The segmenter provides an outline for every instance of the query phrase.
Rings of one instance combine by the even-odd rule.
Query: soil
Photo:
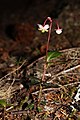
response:
[[[42,79],[44,71],[45,63],[45,52],[48,33],[46,33],[42,34],[41,32],[36,29],[38,29],[37,24],[39,23],[41,24],[51,12],[51,15],[53,18],[52,11],[48,11],[48,15],[47,14],[48,7],[45,12],[35,19],[31,16],[28,15],[30,15],[30,11],[27,12],[24,16],[21,11],[19,11],[19,14],[12,14],[12,12],[9,17],[6,13],[4,15],[3,20],[2,20],[0,25],[2,29],[0,31],[0,118],[6,120],[46,120],[58,120],[56,119],[63,120],[67,119],[66,120],[70,119],[71,120],[75,120],[80,119],[80,98],[77,102],[74,98],[75,94],[79,88],[80,80],[80,74],[79,76],[80,70],[80,8],[78,4],[72,5],[74,4],[68,4],[63,7],[62,11],[58,14],[58,18],[55,20],[58,20],[60,26],[63,30],[62,34],[58,36],[55,32],[56,27],[53,19],[53,23],[50,42],[49,49],[49,51],[58,51],[62,54],[58,57],[54,58],[50,61],[49,62],[44,77],[44,81],[42,81]],[[22,14],[22,19],[20,19],[20,14]],[[44,14],[45,16],[44,18],[42,17]],[[38,7],[36,9],[40,10],[38,8]],[[39,12],[41,13],[41,9]],[[38,4],[40,3],[35,3]]]

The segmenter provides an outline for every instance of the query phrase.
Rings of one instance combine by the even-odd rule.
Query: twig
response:
[[[80,65],[76,65],[78,66],[75,66],[69,69],[63,71],[62,74],[64,74],[71,71],[76,69],[80,67]]]
[[[61,88],[44,88],[46,89],[42,89],[42,92],[48,91],[57,90]],[[40,90],[32,93],[33,94],[38,94],[40,91]]]
[[[78,66],[75,66],[69,69],[62,71],[59,73],[53,76],[52,75],[52,80],[51,81],[56,77],[57,77],[62,74],[66,74],[66,73],[76,69],[80,67],[80,65],[76,65]],[[49,82],[50,82],[50,81],[49,80]]]
[[[1,78],[0,77],[0,82],[2,80],[13,73],[14,73],[20,69],[26,62],[26,60],[24,60],[24,62],[17,68],[13,71],[12,71]]]
[[[42,89],[42,92],[55,90],[58,90],[62,88],[62,84],[61,86],[59,83],[58,88],[48,88]],[[80,82],[73,82],[75,83],[71,83],[63,85],[63,87],[72,86],[76,84],[80,84]],[[33,92],[32,94],[37,94],[41,91],[35,91],[37,92]]]
[[[71,83],[63,85],[64,87],[76,85],[74,84],[80,84],[80,82],[73,82],[75,83]]]
[[[13,81],[6,92],[5,93],[7,96],[7,93],[9,97],[10,96],[10,92],[12,91],[10,91],[12,86],[14,83],[16,79],[13,79]]]

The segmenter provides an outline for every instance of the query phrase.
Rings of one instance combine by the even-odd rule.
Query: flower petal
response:
[[[59,34],[63,33],[62,32],[62,29],[58,28],[60,29],[56,29],[56,33]]]
[[[43,29],[44,28],[41,24],[37,24],[39,28],[39,29]]]
[[[49,25],[47,24],[44,26],[40,25],[42,24],[37,24],[39,28],[37,29],[43,33],[46,32],[48,32]]]
[[[49,25],[47,23],[44,27],[45,30],[49,29]]]
[[[44,28],[41,24],[37,24],[39,28],[37,29],[43,33],[45,32]]]

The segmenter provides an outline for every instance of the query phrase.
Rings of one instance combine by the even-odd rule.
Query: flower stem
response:
[[[50,20],[50,29],[49,27],[48,37],[46,49],[46,62],[47,64],[47,59],[48,55],[49,45],[51,33],[52,26],[52,22],[51,18],[48,17],[48,20]]]
[[[43,26],[45,26],[46,22],[49,20],[50,21],[50,25],[48,35],[48,37],[46,49],[46,63],[44,65],[44,69],[42,79],[42,81],[44,81],[46,72],[47,64],[47,60],[49,47],[50,38],[52,26],[52,19],[49,17],[47,17],[47,18],[44,22]]]

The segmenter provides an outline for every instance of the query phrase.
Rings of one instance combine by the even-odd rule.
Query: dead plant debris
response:
[[[2,69],[0,69],[2,73],[0,77],[0,101],[1,99],[0,103],[0,119],[11,120],[15,119],[16,120],[23,120],[27,119],[34,120],[63,120],[79,120],[80,118],[80,69],[80,48],[71,48],[73,49],[68,49],[60,51],[62,54],[58,57],[54,59],[51,60],[48,64],[47,70],[45,76],[45,81],[41,81],[43,73],[43,67],[45,60],[45,56],[41,57],[29,64],[27,60],[17,62],[14,58],[14,60],[10,58],[10,64],[5,66],[7,67],[3,71],[3,67]]]

